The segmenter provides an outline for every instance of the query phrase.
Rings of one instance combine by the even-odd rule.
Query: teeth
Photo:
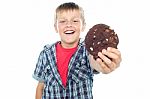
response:
[[[75,32],[71,30],[72,31],[68,31],[64,32],[67,34]]]

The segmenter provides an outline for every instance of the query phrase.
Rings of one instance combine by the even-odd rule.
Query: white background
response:
[[[149,25],[150,27],[150,17],[149,10],[150,8],[148,0],[93,0],[89,1],[85,0],[74,0],[81,6],[84,8],[87,25],[85,32],[80,35],[84,37],[89,28],[95,24],[100,23],[104,23],[111,26],[115,30],[119,37],[120,41],[118,47],[122,54],[122,62],[119,68],[113,72],[107,75],[103,74],[96,75],[94,78],[94,84],[93,91],[94,99],[150,99],[150,77],[149,62],[150,48],[148,43],[150,42],[149,36],[150,32]],[[40,52],[45,44],[52,43],[59,40],[58,34],[56,34],[53,25],[54,9],[60,4],[66,0],[59,0],[1,0],[0,3],[0,99],[34,99],[37,82],[32,78],[32,74],[34,70],[37,59]]]

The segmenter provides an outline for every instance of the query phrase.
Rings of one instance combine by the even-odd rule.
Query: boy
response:
[[[80,32],[83,32],[85,27],[85,22],[83,9],[76,4],[71,2],[66,3],[62,4],[61,5],[57,7],[55,17],[55,22],[54,26],[57,33],[59,33],[61,40],[51,45],[46,45],[43,50],[40,54],[38,60],[33,76],[35,79],[39,81],[39,82],[36,89],[36,99],[87,99],[91,99],[93,98],[92,93],[93,79],[93,75],[94,71],[105,73],[109,73],[111,72],[118,67],[121,61],[121,55],[119,51],[117,49],[113,48],[108,48],[107,50],[103,50],[102,53],[100,51],[98,54],[101,59],[94,60],[92,56],[88,54],[87,50],[85,48],[84,41],[83,41],[79,38],[80,34]],[[109,59],[105,56],[107,56],[113,59],[111,60]]]

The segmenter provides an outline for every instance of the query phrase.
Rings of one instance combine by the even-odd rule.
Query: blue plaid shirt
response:
[[[92,93],[93,81],[93,70],[90,65],[88,58],[88,53],[86,49],[85,48],[84,42],[80,42],[77,50],[71,59],[69,64],[68,71],[69,69],[68,74],[67,85],[68,86],[64,87],[61,81],[61,79],[57,69],[57,66],[56,61],[57,63],[56,56],[56,46],[55,48],[56,43],[50,46],[51,45],[47,45],[43,48],[45,49],[40,53],[33,76],[33,78],[34,78],[39,81],[44,83],[45,84],[43,92],[42,99],[93,99]]]

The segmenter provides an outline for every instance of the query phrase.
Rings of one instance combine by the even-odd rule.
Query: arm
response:
[[[89,60],[91,65],[93,69],[97,70],[99,72],[105,73],[106,74],[111,72],[117,68],[118,67],[119,67],[121,60],[121,54],[119,50],[111,47],[107,48],[107,50],[103,49],[101,53],[100,51],[98,54],[99,57],[101,57],[96,60],[93,59],[92,55],[89,55]],[[110,58],[112,59],[110,61],[109,57]],[[108,56],[109,58],[107,58]]]
[[[44,83],[43,82],[39,82],[36,89],[36,97],[35,95],[36,98],[34,99],[42,99],[42,95],[44,86]]]

